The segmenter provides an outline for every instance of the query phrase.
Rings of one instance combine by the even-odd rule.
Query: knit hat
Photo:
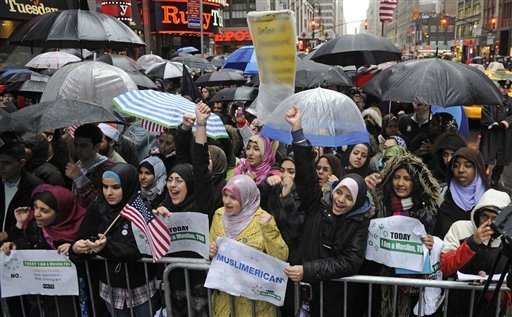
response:
[[[115,141],[117,141],[119,137],[119,131],[117,127],[117,125],[109,123],[99,123],[98,126],[104,135],[109,138]]]

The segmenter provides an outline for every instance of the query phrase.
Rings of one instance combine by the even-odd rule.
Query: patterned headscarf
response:
[[[240,204],[241,210],[239,214],[232,216],[228,215],[225,211],[223,214],[223,223],[227,238],[236,239],[240,233],[247,227],[252,220],[256,212],[260,206],[260,193],[253,179],[246,175],[237,175],[230,179],[223,189],[223,192],[228,189],[232,193]]]
[[[267,177],[272,166],[275,162],[275,158],[272,143],[269,138],[259,135],[253,135],[247,142],[256,142],[261,153],[262,161],[256,166],[251,166],[244,157],[241,159],[239,165],[240,168],[235,171],[235,174],[241,174],[246,172],[250,172],[254,173],[257,177],[254,181],[257,185]]]

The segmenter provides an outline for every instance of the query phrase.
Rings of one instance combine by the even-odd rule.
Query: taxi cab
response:
[[[502,63],[495,62],[491,62],[488,67],[485,71],[485,73],[498,87],[498,81],[503,80],[507,80],[507,79],[512,81],[512,72],[505,69]],[[481,105],[469,105],[463,107],[469,120],[481,120],[481,114],[482,110]],[[512,98],[512,90],[509,90],[508,95]]]

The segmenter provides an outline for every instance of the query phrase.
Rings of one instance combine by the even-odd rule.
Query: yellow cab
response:
[[[485,68],[484,70],[483,65],[477,64],[470,64],[470,66],[473,66],[481,70],[498,86],[498,81],[503,80],[507,80],[507,79],[512,81],[512,72],[505,69],[502,63],[496,62],[491,62],[486,70]],[[481,114],[482,110],[481,105],[470,105],[468,106],[464,106],[464,109],[469,120],[481,120]],[[512,91],[509,89],[508,95],[512,97]]]

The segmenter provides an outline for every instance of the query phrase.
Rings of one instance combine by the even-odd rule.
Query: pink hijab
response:
[[[53,195],[57,204],[56,213],[57,211],[58,216],[52,224],[42,228],[44,237],[46,241],[52,248],[56,249],[53,242],[58,241],[72,242],[76,240],[78,236],[78,232],[82,221],[86,213],[86,209],[81,207],[74,198],[74,197],[71,191],[61,186],[54,186],[47,184],[41,184],[34,189],[32,193],[32,198],[36,194],[42,192],[48,192]],[[34,217],[34,211],[32,211],[24,225],[24,230]]]
[[[275,156],[272,147],[272,143],[269,138],[259,135],[253,135],[247,142],[256,142],[262,154],[262,159],[261,163],[256,166],[251,166],[244,157],[240,161],[234,172],[234,176],[235,175],[245,174],[246,172],[250,172],[254,173],[257,177],[254,181],[257,185],[266,178],[270,173],[272,165],[275,163]]]
[[[239,203],[240,203],[241,209],[240,213],[234,216],[230,216],[224,212],[223,215],[223,223],[227,238],[236,239],[240,233],[247,227],[252,220],[256,212],[260,206],[260,193],[255,183],[252,178],[246,175],[238,175],[233,177],[232,177],[224,187],[223,192],[227,190],[231,191]]]

